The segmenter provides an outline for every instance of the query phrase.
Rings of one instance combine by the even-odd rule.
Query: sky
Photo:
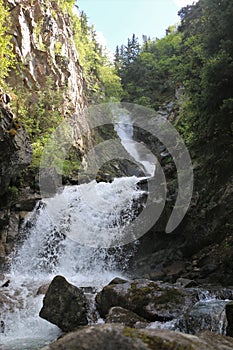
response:
[[[87,15],[90,25],[94,24],[97,34],[99,43],[107,47],[110,51],[114,52],[117,45],[127,44],[127,39],[132,37],[133,32],[141,40],[143,34],[151,37],[152,38],[160,38],[164,36],[167,28],[171,25],[176,24],[179,20],[177,13],[181,7],[194,3],[193,0],[77,0],[77,4],[80,10],[83,10]]]

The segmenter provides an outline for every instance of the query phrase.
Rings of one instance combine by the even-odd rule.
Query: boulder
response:
[[[142,329],[138,330],[118,324],[107,324],[103,325],[97,325],[83,328],[66,335],[60,339],[40,350],[114,350],[169,350],[173,349],[186,350],[232,350],[233,346],[233,339],[215,334],[210,332],[206,332],[197,336],[190,335],[172,331],[155,329]]]
[[[117,307],[112,307],[109,311],[109,312],[106,318],[106,323],[120,323],[130,327],[132,327],[136,326],[137,323],[142,323],[146,325],[147,324],[147,320],[139,316],[133,312],[129,310],[119,307],[115,306]]]
[[[40,312],[39,316],[56,325],[64,331],[71,331],[75,329],[79,326],[87,325],[87,315],[86,300],[83,291],[75,286],[69,283],[64,277],[60,276],[56,276],[51,283],[47,291],[43,301],[43,306]]]
[[[187,333],[192,334],[196,334],[202,331],[206,330],[221,334],[225,334],[226,328],[226,318],[225,307],[228,301],[220,300],[211,300],[207,301],[200,301],[198,302],[188,310],[180,322],[179,328]]]
[[[228,336],[233,337],[233,301],[232,301],[226,304],[226,316],[228,324],[227,326],[226,333]]]
[[[113,284],[113,282],[103,288],[103,290],[98,293],[96,297],[97,308],[101,316],[102,317],[106,317],[111,307],[118,306],[125,308],[150,321],[168,321],[178,317],[182,314],[197,301],[197,292],[190,290],[186,290],[180,289],[172,285],[165,283],[146,280],[139,279],[128,282],[130,281],[120,284]]]

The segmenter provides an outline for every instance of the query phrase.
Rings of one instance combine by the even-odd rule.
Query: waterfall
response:
[[[38,314],[42,304],[42,296],[36,296],[38,288],[42,285],[51,281],[54,276],[58,274],[63,275],[72,283],[78,286],[93,286],[99,289],[109,282],[113,277],[121,275],[128,258],[121,253],[122,247],[111,247],[111,242],[123,238],[124,229],[133,219],[133,212],[132,205],[142,195],[143,191],[137,189],[138,178],[134,177],[116,179],[111,183],[99,183],[95,181],[77,186],[67,186],[53,197],[45,199],[38,203],[36,207],[25,222],[21,234],[25,238],[11,258],[11,270],[7,277],[10,281],[10,288],[2,288],[2,292],[7,300],[5,308],[1,318],[5,326],[5,334],[0,336],[0,344],[10,344],[10,349],[23,349],[33,349],[33,342],[35,342],[35,350],[40,345],[55,338],[60,332],[58,328],[39,318]]]
[[[127,151],[134,161],[134,162],[138,163],[141,168],[147,176],[153,176],[155,172],[155,165],[157,160],[153,153],[141,142],[136,142],[134,139],[134,127],[132,123],[130,115],[124,114],[119,115],[119,123],[115,123],[115,130],[121,140],[122,145]]]

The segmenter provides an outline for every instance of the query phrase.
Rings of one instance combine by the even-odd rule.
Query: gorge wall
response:
[[[32,153],[29,136],[27,134],[18,114],[21,102],[20,98],[15,102],[15,91],[23,89],[29,97],[32,109],[37,105],[39,92],[45,88],[49,78],[53,89],[62,93],[62,103],[59,107],[59,112],[63,117],[68,118],[75,115],[76,125],[82,126],[86,123],[83,112],[87,104],[85,96],[85,80],[83,76],[83,70],[79,62],[79,55],[74,42],[74,31],[69,11],[61,7],[63,1],[33,0],[8,0],[7,4],[10,11],[11,24],[8,33],[12,37],[13,51],[15,55],[15,66],[11,70],[6,82],[9,94],[1,93],[0,107],[1,111],[0,124],[0,140],[1,144],[0,155],[0,198],[1,202],[0,213],[0,262],[4,263],[14,245],[20,223],[28,211],[33,209],[35,202],[39,198],[39,194],[35,194],[35,172],[28,178],[29,171],[22,175],[22,171],[30,165],[32,158]],[[84,154],[86,146],[92,141],[86,136],[85,141],[80,138],[76,146],[80,155]],[[13,113],[8,103],[12,99],[16,106]],[[19,185],[23,180],[23,186]],[[15,127],[16,122],[19,127]],[[48,95],[48,104],[50,103]]]

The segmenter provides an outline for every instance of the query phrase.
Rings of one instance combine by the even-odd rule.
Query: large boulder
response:
[[[64,277],[60,276],[56,276],[51,283],[47,291],[43,301],[43,306],[40,312],[39,316],[56,325],[64,331],[71,331],[75,329],[79,326],[87,325],[87,315],[86,300],[83,291],[75,286],[69,283]]]
[[[115,306],[119,306],[132,311],[142,317],[150,321],[168,321],[176,318],[183,314],[187,309],[197,301],[197,293],[193,291],[181,289],[166,283],[138,279],[130,282],[120,283],[115,284],[112,282],[103,288],[103,290],[97,294],[96,298],[97,308],[101,316],[102,317],[106,317],[111,307]]]
[[[187,333],[192,334],[196,334],[202,331],[207,330],[221,334],[225,334],[227,321],[226,320],[225,306],[228,302],[224,300],[210,300],[208,301],[200,301],[198,302],[188,310],[182,319],[179,324],[181,330]]]
[[[185,350],[232,350],[233,346],[233,339],[215,334],[210,332],[206,332],[198,336],[189,335],[167,330],[149,329],[143,329],[137,330],[117,324],[105,324],[86,327],[66,335],[60,339],[40,350],[113,350],[170,350],[174,349]]]

